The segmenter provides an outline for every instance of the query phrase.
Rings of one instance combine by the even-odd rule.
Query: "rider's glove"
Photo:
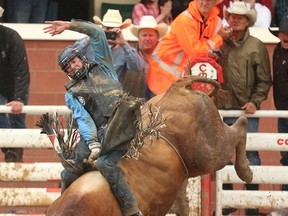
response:
[[[101,144],[98,142],[94,142],[88,145],[88,146],[91,152],[88,158],[88,161],[92,162],[96,160],[100,154],[101,150]]]

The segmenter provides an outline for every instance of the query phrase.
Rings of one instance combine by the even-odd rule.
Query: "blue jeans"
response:
[[[81,140],[76,144],[75,149],[71,157],[75,162],[77,164],[80,166],[82,166],[84,157],[85,158],[88,158],[90,151],[88,148],[88,147],[83,139],[79,139]],[[76,174],[68,171],[69,170],[65,169],[61,172],[61,193],[62,193],[79,177],[84,173],[84,170],[81,174],[80,172]],[[90,171],[88,170],[87,170],[85,171]]]
[[[122,156],[122,152],[118,151],[112,151],[105,155],[100,155],[96,162],[97,168],[106,179],[110,185],[112,191],[117,200],[118,201],[124,215],[130,215],[134,214],[138,212],[138,205],[133,193],[130,188],[117,164],[121,160]],[[90,151],[84,141],[80,140],[77,144],[72,156],[73,160],[80,165],[82,164],[84,158],[88,158]],[[64,169],[61,173],[61,191],[62,193],[79,177],[85,172],[78,174],[69,172],[68,170]],[[98,136],[101,141],[103,140],[105,129],[98,130]],[[84,172],[91,171],[89,169]]]
[[[46,20],[51,21],[58,20],[58,15],[59,1],[57,0],[49,0],[49,2],[47,8]]]
[[[83,139],[80,139],[78,143],[76,145],[74,151],[70,157],[69,155],[69,159],[72,159],[78,166],[82,167],[83,163],[83,160],[88,158],[90,154],[90,151],[88,147]],[[79,177],[86,172],[90,171],[90,169],[86,169],[86,170],[82,172],[77,174],[70,172],[66,169],[64,169],[61,173],[61,193],[62,193]],[[98,130],[98,137],[101,143],[102,143],[104,135],[106,129],[107,128]],[[66,157],[66,155],[64,155],[62,156]]]
[[[124,177],[121,170],[120,169],[117,164],[121,159],[123,155],[120,151],[113,151],[108,154],[100,157],[97,159],[96,164],[97,168],[106,179],[109,183],[112,191],[117,200],[124,215],[125,216],[131,215],[136,213],[139,211],[138,208],[137,202],[135,197]]]
[[[25,113],[17,115],[2,113],[0,113],[0,128],[26,128],[26,115]],[[23,154],[23,148],[2,148],[2,152],[5,153],[9,150],[17,152],[20,157],[22,158]],[[8,99],[4,96],[0,94],[0,105],[5,105]],[[29,97],[27,95],[24,100],[24,105],[27,105]]]
[[[249,161],[250,165],[261,165],[261,162],[258,151],[246,151],[246,155]],[[259,118],[248,118],[247,132],[252,133],[256,133],[258,132],[259,124]],[[227,118],[223,118],[223,120],[227,125],[231,125],[236,122],[237,118],[234,118],[231,117]],[[259,189],[259,185],[257,184],[246,184],[246,188],[249,190],[257,190]]]
[[[7,1],[7,20],[8,22],[17,23],[42,23],[46,20],[46,16],[48,4],[48,0],[11,0]]]

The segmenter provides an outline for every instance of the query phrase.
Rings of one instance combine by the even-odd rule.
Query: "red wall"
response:
[[[66,76],[60,69],[57,62],[57,58],[62,49],[74,41],[25,41],[26,48],[28,57],[29,65],[31,76],[31,85],[30,94],[29,105],[65,105],[64,96],[65,91],[64,84],[69,80]],[[39,116],[35,116],[27,115],[27,127],[34,128],[34,123],[38,120]]]

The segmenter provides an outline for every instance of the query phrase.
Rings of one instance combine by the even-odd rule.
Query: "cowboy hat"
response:
[[[284,19],[283,17],[279,25],[279,27],[278,29],[276,28],[277,29],[273,28],[269,28],[269,30],[274,36],[278,37],[279,32],[288,32],[288,17],[284,17]]]
[[[130,30],[133,35],[138,38],[138,34],[141,29],[155,29],[158,33],[160,38],[164,36],[167,33],[168,29],[168,28],[167,24],[163,23],[158,24],[153,16],[143,16],[140,21],[140,23],[138,26],[134,25],[131,26]]]
[[[0,19],[2,17],[4,10],[1,6],[0,9]]]
[[[249,27],[253,26],[256,21],[257,17],[257,14],[255,9],[253,9],[249,10],[245,2],[241,1],[233,1],[235,2],[230,2],[230,4],[229,8],[226,8],[224,5],[224,17],[227,21],[230,14],[233,14],[242,15],[246,16],[249,20]]]
[[[101,20],[98,16],[94,16],[93,19],[96,24],[99,24],[108,27],[118,27],[122,29],[124,29],[128,27],[128,26],[132,24],[132,20],[131,19],[127,19],[122,22],[122,17],[119,11],[120,10],[108,9],[105,15],[104,14],[102,22]]]

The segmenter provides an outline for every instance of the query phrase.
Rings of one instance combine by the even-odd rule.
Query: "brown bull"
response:
[[[235,168],[239,177],[248,183],[252,182],[252,173],[248,165],[248,161],[245,154],[246,148],[246,129],[247,119],[241,116],[233,126],[227,126],[221,119],[217,109],[210,97],[203,93],[191,90],[191,84],[194,78],[190,76],[179,80],[171,86],[165,94],[157,96],[148,102],[154,106],[160,108],[162,114],[166,119],[165,123],[166,127],[161,130],[160,137],[152,137],[152,144],[149,136],[145,139],[145,143],[141,149],[139,160],[123,158],[119,164],[125,176],[137,199],[139,207],[144,215],[157,216],[165,215],[169,210],[173,204],[178,192],[182,185],[188,177],[194,177],[216,171],[222,168],[230,161],[233,154],[236,148],[236,157]],[[77,216],[81,215],[90,216],[121,216],[122,214],[118,204],[111,191],[109,185],[103,176],[98,171],[92,171],[83,175],[74,182],[49,208],[46,215],[51,216]],[[147,105],[141,110],[144,114],[142,119],[144,124],[148,122]]]

